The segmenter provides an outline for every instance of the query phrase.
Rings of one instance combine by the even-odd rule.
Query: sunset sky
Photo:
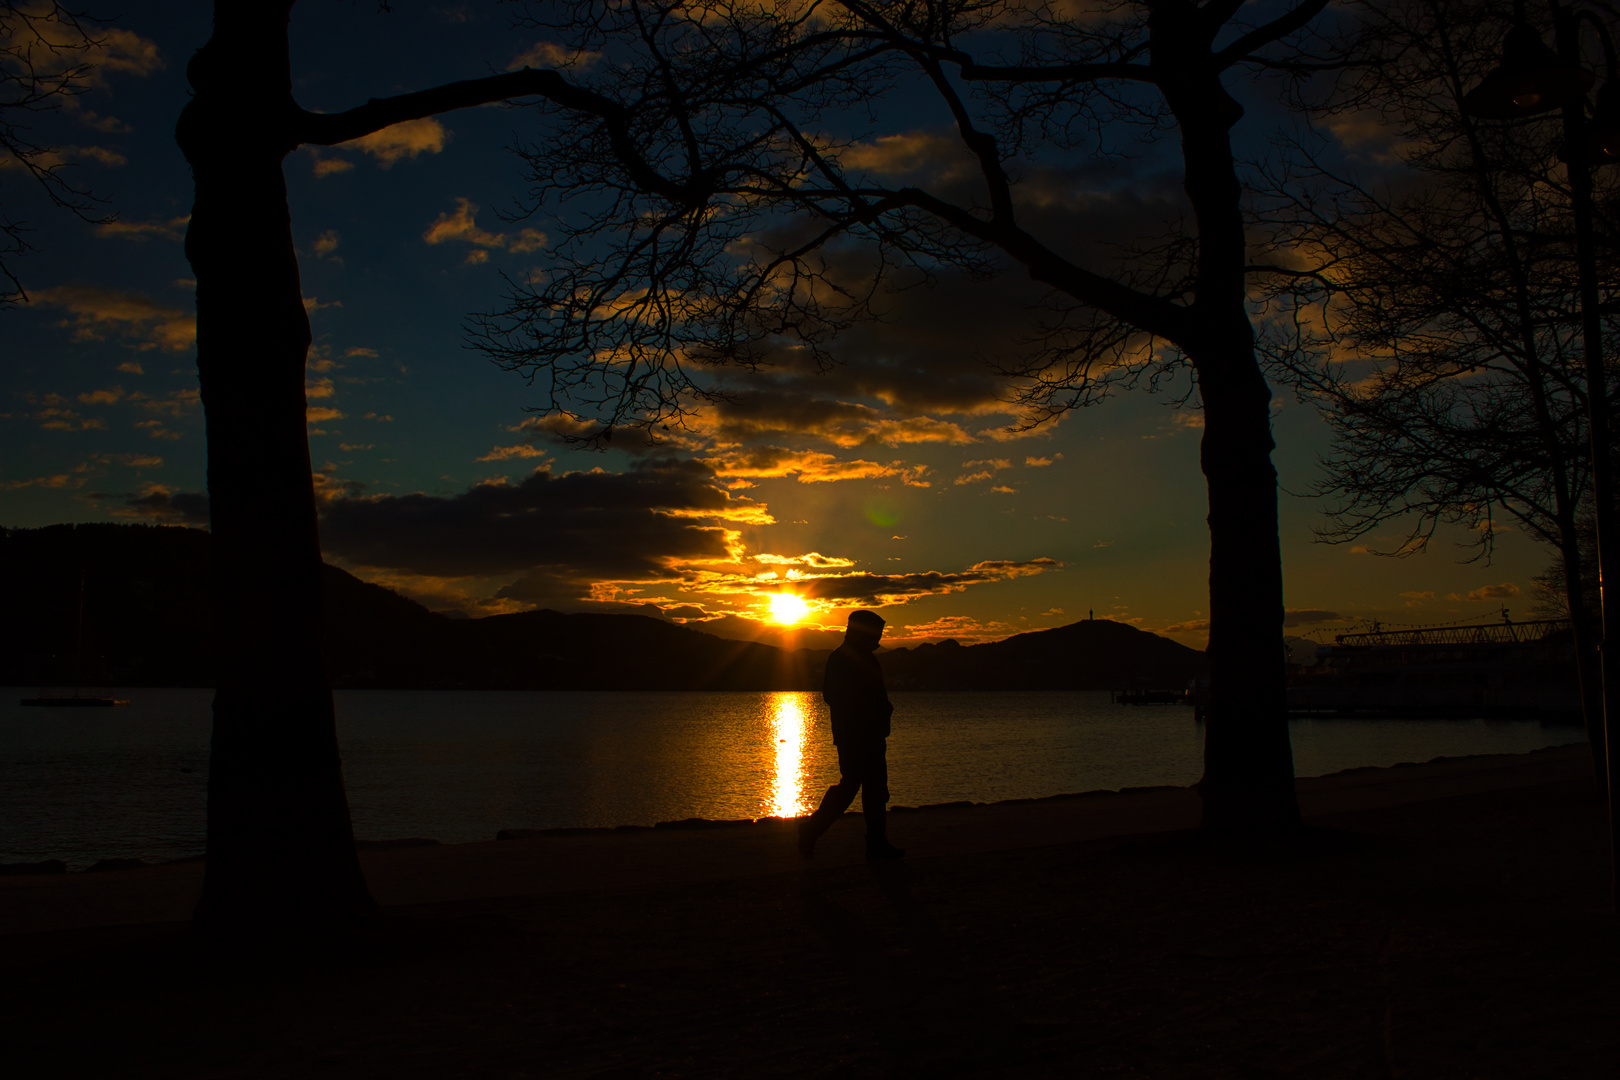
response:
[[[835,626],[853,606],[882,606],[893,645],[947,637],[983,641],[1084,619],[1088,610],[1203,647],[1208,544],[1197,410],[1139,390],[1022,434],[988,361],[1014,355],[1040,294],[1013,272],[987,283],[952,279],[891,297],[886,321],[857,328],[837,347],[846,364],[828,373],[780,367],[734,383],[739,404],[710,410],[661,446],[592,452],[559,445],[556,425],[525,411],[540,395],[465,345],[467,316],[501,306],[505,276],[543,273],[555,227],[544,214],[510,220],[525,183],[509,146],[529,128],[525,111],[483,107],[391,129],[345,147],[290,155],[285,166],[315,343],[309,374],[310,432],[329,560],[440,609],[482,614],[538,607],[636,611],[684,620],[770,616],[769,594],[787,589],[810,601],[809,623]],[[209,5],[193,0],[125,0],[90,92],[38,128],[89,187],[109,197],[116,223],[88,225],[47,206],[16,168],[0,169],[0,206],[32,225],[39,253],[17,263],[31,301],[0,314],[0,524],[30,527],[69,521],[201,522],[205,467],[202,416],[196,392],[190,271],[180,248],[192,190],[171,130],[186,97],[185,61],[208,36]],[[508,29],[508,8],[492,3],[402,5],[393,13],[331,1],[300,3],[293,19],[294,90],[304,108],[334,112],[380,97],[556,58],[550,41]],[[1416,624],[1494,618],[1502,605],[1529,619],[1530,581],[1548,554],[1518,532],[1502,532],[1494,565],[1468,564],[1453,535],[1412,559],[1380,559],[1361,547],[1314,544],[1322,502],[1285,493],[1281,508],[1291,634],[1383,621]],[[1134,163],[1083,162],[1032,174],[1030,213],[1085,244],[1174,214],[1180,175],[1146,157]],[[862,150],[873,172],[948,179],[955,162],[942,115],[921,107]],[[1275,403],[1276,461],[1287,493],[1310,490],[1326,435],[1312,408],[1279,387]],[[1392,549],[1404,533],[1394,525],[1370,544]]]

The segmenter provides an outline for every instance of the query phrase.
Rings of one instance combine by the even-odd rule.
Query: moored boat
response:
[[[130,704],[130,700],[111,697],[77,695],[69,696],[44,696],[20,699],[20,705],[25,706],[54,707],[107,707],[126,706]]]
[[[84,616],[86,581],[85,572],[81,570],[80,575],[75,650],[71,693],[49,693],[43,688],[38,697],[20,699],[20,706],[55,707],[105,708],[130,705],[130,699],[121,699],[103,694],[85,691],[81,686],[85,665],[84,634]]]

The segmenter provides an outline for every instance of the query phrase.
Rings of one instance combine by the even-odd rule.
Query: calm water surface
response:
[[[490,840],[498,829],[639,824],[690,817],[745,818],[806,813],[838,777],[824,705],[814,693],[596,693],[345,691],[337,693],[339,732],[356,835],[363,839],[430,837],[446,842]],[[135,703],[122,709],[50,710],[18,706],[33,690],[6,690],[0,702],[0,862],[63,858],[75,867],[108,857],[176,858],[201,852],[211,690],[118,690]],[[1195,783],[1201,773],[1201,733],[1186,708],[1111,706],[1105,692],[1002,693],[894,693],[896,712],[890,751],[892,800],[901,806],[960,800],[986,801],[1128,786]],[[1516,753],[1577,740],[1580,731],[1525,722],[1300,720],[1291,723],[1297,775],[1312,776],[1347,768],[1479,753]]]

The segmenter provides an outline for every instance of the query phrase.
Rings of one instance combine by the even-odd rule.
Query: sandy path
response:
[[[7,1074],[27,1078],[442,1080],[446,1078],[1069,1078],[1082,1077],[1510,1080],[1620,1076],[1620,933],[1607,905],[1607,837],[1581,749],[1475,759],[1301,781],[1301,796],[1315,831],[1308,847],[1268,852],[1207,848],[1177,829],[1195,820],[1191,793],[1171,789],[897,815],[892,831],[921,856],[878,867],[860,861],[860,827],[846,821],[812,867],[796,864],[780,825],[559,838],[366,853],[368,873],[390,916],[386,946],[363,959],[250,969],[201,967],[153,926],[83,928],[83,920],[185,913],[197,883],[195,865],[0,883],[10,910],[61,928],[7,936],[0,996]]]

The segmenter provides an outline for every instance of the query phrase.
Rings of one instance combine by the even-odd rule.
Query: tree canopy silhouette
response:
[[[1405,535],[1382,554],[1402,556],[1424,551],[1442,522],[1471,531],[1474,558],[1489,559],[1503,518],[1553,549],[1575,631],[1589,736],[1602,762],[1601,680],[1590,648],[1596,641],[1595,610],[1586,606],[1582,545],[1592,540],[1578,513],[1590,485],[1586,385],[1572,215],[1567,177],[1557,157],[1562,136],[1556,124],[1482,122],[1463,113],[1462,98],[1496,63],[1515,10],[1499,0],[1431,0],[1415,5],[1366,5],[1366,66],[1346,74],[1321,106],[1330,121],[1376,120],[1373,137],[1394,159],[1354,173],[1326,158],[1320,144],[1297,143],[1286,170],[1272,174],[1264,218],[1300,273],[1275,283],[1265,348],[1322,406],[1335,437],[1318,490],[1333,504],[1325,540],[1358,541],[1387,522],[1402,521]],[[1615,180],[1599,176],[1600,256],[1613,280]]]
[[[999,2],[869,2],[769,5],[630,1],[547,23],[575,49],[604,51],[590,85],[631,112],[633,136],[666,171],[659,185],[618,168],[610,135],[585,118],[562,118],[551,136],[528,148],[535,201],[572,198],[581,209],[549,275],[514,287],[509,306],[480,320],[475,338],[501,363],[532,376],[546,406],[591,421],[583,437],[608,438],[622,425],[668,426],[716,395],[712,366],[759,367],[786,356],[832,362],[828,344],[853,321],[875,317],[874,298],[899,277],[925,281],[946,270],[987,275],[1010,263],[1050,290],[1048,314],[1032,321],[1033,346],[1010,371],[1033,424],[1097,400],[1116,388],[1190,371],[1203,411],[1202,466],[1209,494],[1211,699],[1202,790],[1207,827],[1269,830],[1298,822],[1284,702],[1283,597],[1269,387],[1257,359],[1247,293],[1251,273],[1241,173],[1231,134],[1245,114],[1230,85],[1254,71],[1303,76],[1338,59],[1310,29],[1327,0],[1250,7],[1236,0],[1148,0],[1089,9]],[[1122,253],[1033,229],[1021,179],[1039,159],[1154,153],[1167,130],[1178,136],[1184,214]],[[873,163],[884,143],[839,132],[895,116],[891,137],[915,137],[923,109],[942,117],[969,179],[895,182]]]

